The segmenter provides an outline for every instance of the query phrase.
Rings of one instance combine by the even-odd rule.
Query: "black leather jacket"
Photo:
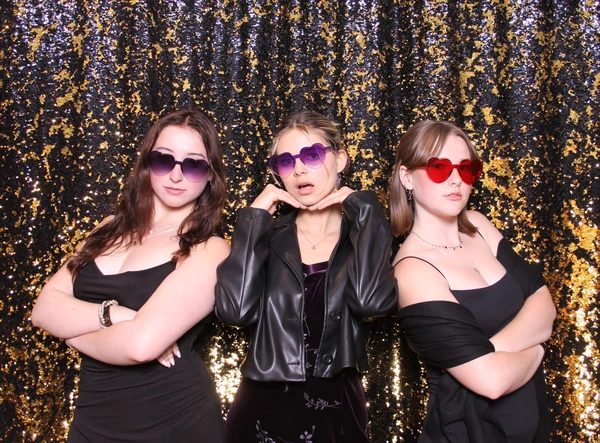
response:
[[[253,327],[253,337],[241,369],[243,376],[259,381],[304,381],[306,377],[302,320],[303,316],[304,280],[295,221],[298,210],[274,220],[267,210],[248,207],[240,210],[232,242],[232,254],[218,267],[216,293],[216,314],[225,324],[241,327]],[[313,374],[318,377],[330,378],[346,367],[355,367],[362,371],[368,369],[366,346],[368,339],[371,319],[393,312],[397,309],[396,285],[390,260],[392,235],[390,228],[375,194],[367,191],[358,191],[349,195],[343,203],[344,214],[338,243],[330,259],[326,275],[324,328]]]

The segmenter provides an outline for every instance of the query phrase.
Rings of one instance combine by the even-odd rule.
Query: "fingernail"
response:
[[[181,355],[179,349],[176,353],[177,357],[180,358],[181,358]]]

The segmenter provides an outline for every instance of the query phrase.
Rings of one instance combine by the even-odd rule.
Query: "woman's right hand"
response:
[[[279,188],[272,184],[268,184],[258,197],[254,201],[249,207],[252,207],[266,210],[273,215],[279,202],[285,202],[296,208],[305,209],[307,208],[299,202],[283,189]]]

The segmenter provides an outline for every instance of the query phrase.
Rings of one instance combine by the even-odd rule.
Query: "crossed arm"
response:
[[[65,264],[46,284],[38,296],[36,303],[32,311],[31,320],[34,326],[41,328],[57,338],[68,339],[97,331],[101,329],[98,312],[100,304],[76,299],[73,293],[73,278]],[[122,306],[112,306],[110,313],[112,322],[117,323],[135,318],[136,311]]]
[[[556,310],[548,287],[544,285],[527,297],[523,306],[515,317],[501,330],[490,339],[497,351],[517,352],[525,350],[547,341],[551,337],[553,324],[556,314]],[[490,247],[493,253],[498,257],[498,247],[503,238],[501,234],[486,217],[476,211],[469,211],[468,215],[471,221],[478,227],[479,231]]]
[[[517,316],[491,340],[495,347],[495,352],[489,353],[463,364],[445,369],[464,386],[480,395],[495,399],[518,389],[530,380],[539,366],[545,350],[539,345],[549,337],[555,313],[551,298],[547,288],[543,287],[529,297]],[[458,302],[450,291],[444,277],[430,265],[421,260],[402,260],[396,267],[395,274],[398,284],[400,306],[404,307],[417,303],[432,301],[441,301]]]
[[[137,314],[106,329],[93,325],[89,318],[98,318],[97,305],[83,302],[73,304],[72,284],[70,290],[62,286],[62,291],[52,284],[32,314],[32,320],[36,326],[42,327],[52,334],[69,339],[68,344],[89,356],[109,364],[122,365],[131,365],[151,361],[161,356],[188,330],[212,311],[214,303],[214,288],[216,281],[216,266],[229,254],[229,245],[222,239],[213,237],[204,244],[196,246],[188,257],[167,277]],[[61,306],[59,301],[65,301],[65,297],[70,297],[69,303]],[[118,309],[111,308],[111,319],[117,313]],[[76,325],[64,326],[66,321],[73,321]],[[52,313],[59,316],[52,319],[46,319]]]

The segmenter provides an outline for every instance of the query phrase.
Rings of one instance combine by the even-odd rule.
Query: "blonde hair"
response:
[[[425,165],[428,159],[437,155],[442,151],[444,145],[449,137],[454,136],[461,137],[465,142],[470,152],[470,160],[480,160],[478,153],[470,140],[462,130],[450,122],[426,120],[418,123],[409,128],[401,139],[397,149],[395,162],[390,187],[390,214],[391,226],[395,236],[405,235],[411,231],[413,225],[414,215],[413,203],[408,200],[406,190],[400,180],[400,166],[405,166],[408,171]],[[465,207],[458,216],[458,226],[460,232],[471,234],[477,232],[477,228],[467,219]]]
[[[291,130],[296,129],[307,135],[312,131],[316,132],[322,136],[326,142],[327,146],[330,146],[333,152],[337,152],[342,149],[341,143],[342,143],[340,132],[338,128],[339,124],[332,121],[328,118],[314,111],[303,111],[289,116],[283,120],[273,141],[270,154],[275,154],[278,143],[282,136]]]

